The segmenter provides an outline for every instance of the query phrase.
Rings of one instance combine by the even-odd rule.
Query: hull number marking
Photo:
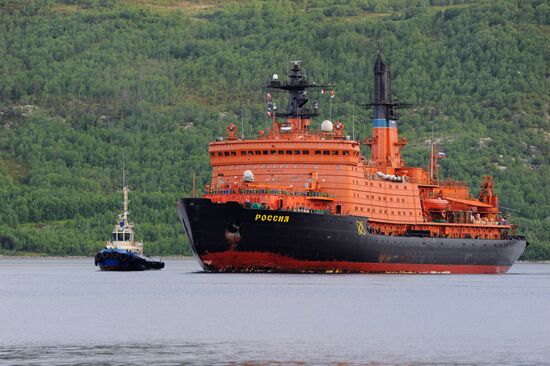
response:
[[[255,217],[255,221],[259,221],[278,222],[282,222],[286,223],[289,222],[290,216],[286,215],[268,215],[256,214]]]

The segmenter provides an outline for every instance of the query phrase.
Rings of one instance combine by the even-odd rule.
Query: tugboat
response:
[[[119,215],[119,219],[113,230],[111,239],[103,249],[97,253],[94,259],[95,265],[100,267],[102,271],[139,271],[151,269],[162,269],[166,265],[158,258],[147,257],[143,255],[143,243],[135,240],[134,224],[128,220],[128,194],[129,190],[127,186],[123,186],[124,202],[124,209],[123,213]]]
[[[220,272],[441,273],[493,274],[506,272],[522,254],[527,244],[525,237],[516,234],[516,228],[500,215],[497,195],[494,190],[492,176],[484,177],[479,197],[471,197],[467,183],[438,177],[436,148],[432,145],[432,158],[427,168],[408,166],[401,157],[401,150],[407,143],[407,139],[398,136],[398,103],[392,98],[388,66],[382,62],[381,51],[378,45],[374,67],[374,98],[371,104],[374,114],[372,137],[357,142],[344,133],[344,123],[325,120],[317,131],[312,127],[311,117],[319,115],[317,102],[312,109],[307,106],[309,89],[322,87],[306,77],[299,61],[292,61],[288,78],[281,81],[276,73],[266,86],[268,90],[288,93],[288,107],[286,112],[278,111],[269,92],[266,97],[268,115],[271,119],[271,128],[248,140],[238,136],[236,124],[227,125],[227,138],[219,137],[208,145],[213,177],[202,198],[185,198],[177,201],[177,209],[193,253],[205,271]],[[370,157],[364,157],[360,150],[361,142],[370,148]]]

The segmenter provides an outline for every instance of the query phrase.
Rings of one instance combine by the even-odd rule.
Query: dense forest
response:
[[[321,94],[311,96],[321,104],[319,123],[330,114],[350,126],[354,119],[356,139],[369,137],[372,113],[361,106],[371,101],[373,64],[377,37],[381,40],[385,62],[391,65],[393,95],[413,106],[401,111],[400,132],[411,141],[403,153],[409,164],[426,166],[432,131],[447,159],[441,160],[440,174],[469,182],[473,194],[478,193],[482,175],[493,174],[502,209],[530,240],[525,259],[550,259],[550,4],[546,1],[359,0],[195,1],[153,0],[0,0],[0,254],[91,255],[105,244],[120,211],[123,163],[130,188],[130,216],[136,223],[139,238],[145,241],[147,254],[190,254],[175,208],[176,199],[191,193],[193,171],[200,187],[210,180],[207,143],[223,133],[228,122],[236,122],[250,138],[269,123],[264,110],[264,83],[274,72],[284,76],[289,60],[302,60],[306,72],[318,82],[332,83],[337,94],[333,101]]]

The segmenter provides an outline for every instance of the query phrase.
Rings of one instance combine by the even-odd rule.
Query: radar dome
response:
[[[324,120],[321,125],[321,130],[324,132],[332,132],[333,130],[333,123],[329,120]]]
[[[247,182],[254,182],[254,176],[251,170],[247,170],[243,172],[244,181]]]

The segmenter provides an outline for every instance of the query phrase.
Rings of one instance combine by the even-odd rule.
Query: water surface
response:
[[[160,271],[121,273],[97,271],[92,259],[22,259],[0,258],[0,364],[27,365],[109,364],[114,365],[140,364],[184,365],[223,364],[293,364],[452,365],[550,365],[550,264],[515,264],[507,275],[377,275],[216,274],[204,273],[193,259],[166,259],[166,268]]]

